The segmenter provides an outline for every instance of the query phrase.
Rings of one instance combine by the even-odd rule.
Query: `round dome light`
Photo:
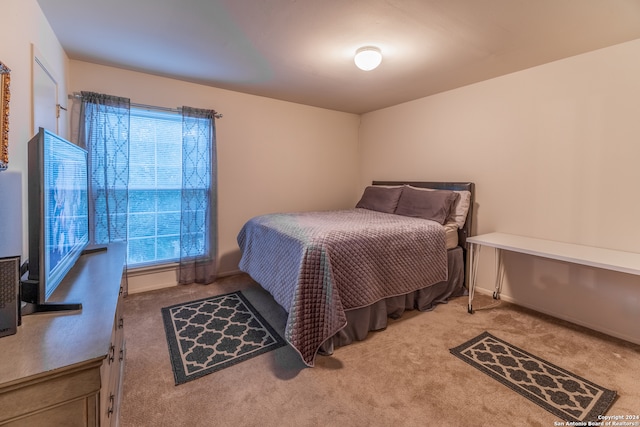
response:
[[[363,70],[368,71],[372,70],[379,66],[382,60],[382,55],[380,49],[376,47],[369,46],[363,47],[357,50],[354,59],[354,61],[357,67]]]

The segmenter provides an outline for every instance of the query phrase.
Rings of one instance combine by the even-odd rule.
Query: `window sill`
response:
[[[156,273],[160,273],[170,271],[176,271],[179,263],[175,262],[171,263],[159,265],[145,266],[127,269],[127,277],[133,277],[151,274]]]

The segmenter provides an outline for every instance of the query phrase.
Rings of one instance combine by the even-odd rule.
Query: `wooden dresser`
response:
[[[0,338],[0,426],[117,426],[125,350],[125,344],[121,309],[123,268],[125,260],[125,245],[112,243],[106,250],[82,255],[76,264],[52,296],[51,300],[62,302],[80,302],[83,306],[81,311],[36,314],[23,317],[16,335]]]

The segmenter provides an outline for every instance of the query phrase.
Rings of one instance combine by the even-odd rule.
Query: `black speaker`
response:
[[[12,257],[0,258],[0,337],[16,334],[19,322],[20,308],[19,287],[20,256]]]

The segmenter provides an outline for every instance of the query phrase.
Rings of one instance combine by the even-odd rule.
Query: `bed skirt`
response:
[[[401,317],[406,310],[431,311],[437,304],[446,303],[449,298],[465,295],[464,281],[465,275],[463,250],[460,246],[448,251],[448,280],[403,295],[385,298],[369,306],[345,311],[347,319],[347,326],[323,343],[319,350],[319,354],[328,355],[332,354],[335,348],[347,345],[355,341],[360,341],[365,339],[370,331],[377,331],[387,328],[388,318],[396,319]]]

